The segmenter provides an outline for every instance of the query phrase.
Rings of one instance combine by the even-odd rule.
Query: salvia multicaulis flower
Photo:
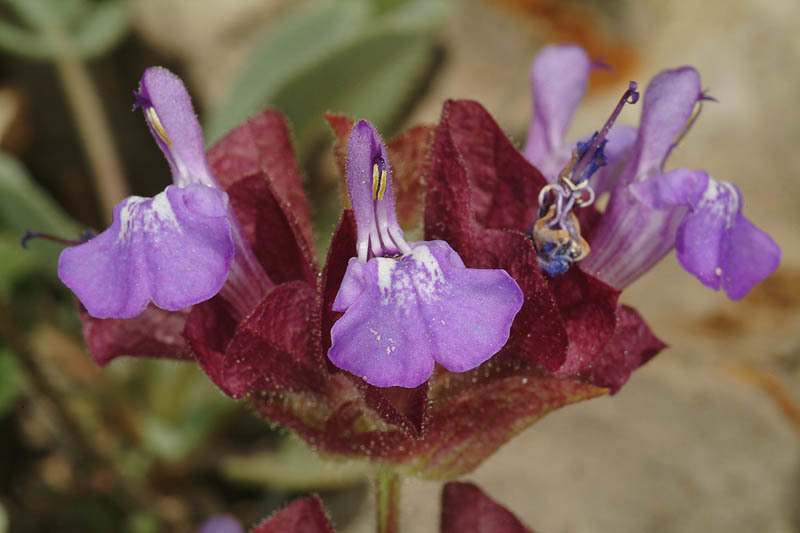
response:
[[[344,313],[331,329],[332,345],[327,355],[335,365],[363,378],[372,385],[416,387],[431,378],[435,361],[451,371],[462,372],[477,367],[497,352],[507,341],[511,325],[522,304],[522,293],[514,280],[503,270],[469,269],[445,241],[406,242],[396,217],[392,175],[386,150],[378,134],[369,122],[361,121],[355,125],[349,138],[347,162],[347,183],[357,225],[357,256],[350,260],[332,309]]]
[[[238,221],[230,208],[227,195],[221,190],[206,161],[202,133],[187,92],[180,79],[166,69],[155,67],[147,70],[142,78],[135,108],[141,108],[154,138],[168,160],[174,183],[153,198],[129,197],[116,206],[111,227],[85,243],[65,249],[59,261],[59,277],[75,293],[90,315],[97,318],[131,318],[143,312],[151,300],[160,309],[176,311],[210,298],[221,291],[231,306],[241,313],[245,312],[271,284],[244,241]]]
[[[389,288],[405,260],[420,266],[413,253],[420,243],[407,243],[388,209],[364,218],[363,202],[352,200],[356,213],[346,210],[333,237],[321,278],[311,252],[310,218],[287,128],[277,111],[266,111],[232,131],[205,155],[212,174],[225,193],[247,249],[270,283],[252,292],[263,295],[255,304],[233,306],[223,287],[218,295],[180,311],[167,311],[151,306],[134,319],[99,320],[83,313],[85,337],[97,361],[103,364],[120,355],[154,355],[195,360],[224,392],[236,398],[247,397],[266,418],[283,424],[321,451],[366,457],[390,463],[428,477],[450,477],[471,470],[511,437],[555,408],[617,390],[634,370],[664,347],[632,308],[616,305],[619,292],[574,267],[554,278],[542,275],[533,243],[524,233],[538,212],[537,198],[548,182],[523,158],[484,109],[474,102],[447,102],[438,128],[417,127],[384,146],[372,129],[356,147],[368,151],[366,172],[362,174],[368,204],[395,202],[400,218],[410,223],[423,212],[419,192],[425,186],[425,245],[431,251],[431,241],[445,241],[449,249],[430,252],[445,275],[441,262],[460,273],[487,272],[506,285],[509,273],[525,296],[500,351],[478,367],[458,374],[436,365],[430,378],[414,388],[376,387],[355,374],[334,366],[327,357],[335,338],[331,330],[354,309],[359,298],[345,280],[349,265],[394,261]],[[344,117],[329,117],[344,153],[355,124]],[[168,138],[175,143],[166,110],[155,109]],[[366,220],[367,235],[378,239],[363,246],[358,224]],[[380,314],[379,301],[361,324]],[[334,303],[341,292],[338,304],[351,300],[344,315]],[[347,174],[347,156],[341,159],[342,175]],[[582,222],[585,231],[591,233],[594,225]]]
[[[612,127],[607,146],[608,167],[599,171],[590,184],[595,195],[611,192],[609,204],[589,238],[592,250],[582,262],[582,267],[613,287],[622,289],[637,279],[674,248],[681,265],[704,284],[716,290],[722,288],[731,299],[740,299],[756,284],[777,269],[781,251],[772,239],[742,216],[742,196],[735,185],[710,178],[706,172],[682,168],[667,172],[664,168],[668,156],[696,119],[703,100],[710,99],[701,89],[699,73],[690,66],[660,73],[652,80],[645,94],[639,132],[625,127]],[[550,181],[556,181],[555,169],[566,160],[566,147],[560,144],[566,127],[585,90],[591,64],[586,53],[574,44],[545,48],[536,59],[532,71],[532,87],[536,104],[524,155],[539,167]]]

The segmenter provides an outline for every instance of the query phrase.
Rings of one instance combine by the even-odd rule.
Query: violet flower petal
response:
[[[142,312],[150,300],[158,307],[171,311],[181,309],[210,298],[218,292],[225,282],[234,253],[230,222],[227,215],[227,195],[220,190],[196,184],[181,188],[171,185],[153,198],[129,197],[115,206],[112,226],[86,243],[65,249],[61,254],[58,267],[59,277],[76,295],[91,315],[97,318],[131,318]]]
[[[206,160],[204,142],[201,128],[192,106],[191,99],[181,79],[168,70],[161,67],[151,67],[146,70],[142,77],[135,107],[142,107],[150,131],[169,162],[175,184],[181,186],[191,183],[199,183],[210,186],[219,187]]]
[[[755,285],[770,275],[778,267],[781,257],[781,249],[769,235],[756,227],[739,212],[729,232],[729,241],[724,256],[726,261],[721,263],[722,277],[722,286],[729,298],[733,300],[740,300]]]
[[[709,184],[709,177],[704,171],[697,171],[685,168],[679,168],[664,174],[658,175],[631,185],[630,190],[634,197],[650,209],[665,209],[676,206],[693,206],[699,203]]]
[[[621,178],[622,182],[640,181],[659,173],[663,172],[664,162],[674,146],[676,138],[686,125],[694,112],[697,102],[703,98],[699,73],[693,67],[682,67],[677,69],[660,72],[650,83],[645,93],[641,122],[639,127],[637,141],[630,159]]]
[[[694,275],[705,285],[716,290],[722,287],[731,300],[739,300],[756,284],[772,273],[778,266],[781,254],[780,248],[767,234],[754,226],[741,213],[741,193],[735,185],[711,179],[700,201],[683,220],[677,231],[676,242],[677,257],[683,268]]]
[[[592,251],[581,265],[584,270],[617,289],[623,289],[647,271],[674,247],[675,232],[687,210],[683,206],[655,209],[637,198],[638,185],[631,185],[649,179],[660,179],[664,162],[672,149],[676,137],[688,122],[701,95],[699,74],[691,66],[662,72],[651,81],[644,95],[643,113],[636,142],[611,194],[608,206],[596,229],[591,243]]]
[[[682,212],[686,212],[677,228],[675,244],[678,259],[682,267],[695,276],[705,285],[716,290],[723,288],[730,298],[736,300],[740,299],[756,284],[773,272],[779,263],[781,252],[778,246],[768,235],[751,224],[742,214],[742,200],[740,192],[735,185],[711,179],[705,172],[681,168],[631,185],[631,192],[642,204],[660,212],[666,212],[683,207]]]
[[[533,114],[524,151],[525,157],[551,181],[555,180],[563,164],[555,161],[564,155],[558,150],[573,114],[585,93],[592,64],[588,54],[579,45],[568,44],[548,46],[542,49],[534,61],[531,71],[530,79],[534,106]],[[567,147],[566,154],[568,160],[571,147]]]
[[[507,341],[511,325],[522,304],[523,295],[515,281],[504,270],[468,269],[445,241],[427,241],[412,244],[412,251],[399,258],[372,258],[361,268],[356,258],[351,260],[343,282],[344,287],[363,286],[363,291],[354,300],[348,287],[345,296],[337,296],[333,310],[347,311],[332,327],[332,345],[327,355],[335,365],[349,371],[376,386],[417,387],[431,376],[435,360],[453,372],[462,372],[477,367],[496,353]],[[354,276],[356,281],[347,281]]]
[[[244,533],[245,531],[243,527],[235,517],[228,515],[219,515],[208,520],[202,524],[197,533]]]

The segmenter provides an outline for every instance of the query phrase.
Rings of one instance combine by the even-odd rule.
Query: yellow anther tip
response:
[[[153,129],[156,133],[167,145],[171,147],[172,143],[155,110],[153,107],[147,107],[145,113],[147,119]]]

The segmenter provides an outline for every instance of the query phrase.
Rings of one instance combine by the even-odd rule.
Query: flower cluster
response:
[[[589,232],[592,250],[582,265],[585,270],[615,288],[623,289],[642,275],[675,247],[680,265],[706,285],[716,290],[723,288],[730,299],[739,300],[756,284],[774,271],[780,260],[780,249],[768,235],[757,228],[742,215],[742,198],[738,188],[731,183],[713,180],[705,171],[682,168],[665,172],[666,159],[695,122],[704,100],[712,99],[702,91],[699,73],[690,66],[662,72],[653,79],[647,89],[639,129],[617,125],[608,131],[607,165],[589,182],[595,196],[610,192],[608,207]],[[528,139],[524,152],[529,161],[538,167],[549,182],[557,182],[559,169],[568,162],[571,147],[560,144],[570,120],[584,94],[592,64],[584,50],[574,45],[545,47],[534,63],[531,74],[535,105]]]
[[[545,49],[534,64],[535,113],[525,154],[517,150],[485,109],[473,101],[447,101],[437,127],[420,126],[385,144],[370,123],[333,115],[327,117],[338,139],[337,152],[353,209],[344,210],[321,269],[313,257],[309,211],[287,128],[280,114],[270,109],[233,130],[206,154],[189,96],[178,78],[161,68],[147,69],[136,100],[173,173],[174,184],[152,199],[128,198],[115,209],[113,226],[95,238],[63,251],[58,273],[83,303],[84,332],[95,359],[102,365],[123,354],[193,359],[228,396],[248,398],[264,416],[282,423],[322,451],[372,457],[430,477],[450,477],[471,470],[511,437],[557,407],[619,390],[632,372],[664,348],[634,309],[617,303],[620,290],[676,245],[681,263],[705,283],[738,298],[777,266],[778,246],[742,217],[739,190],[695,170],[662,171],[664,162],[702,95],[696,71],[686,68],[659,74],[646,92],[640,129],[611,127],[623,104],[639,98],[633,83],[604,128],[571,147],[559,143],[583,91],[591,64],[583,50],[568,46]],[[413,223],[423,215],[424,241],[407,242],[400,223]],[[611,202],[603,214],[590,205],[595,196],[610,190]]]

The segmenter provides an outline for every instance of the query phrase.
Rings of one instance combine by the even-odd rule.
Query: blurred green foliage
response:
[[[10,408],[13,406],[15,400],[21,391],[21,384],[19,380],[19,370],[16,361],[8,351],[0,347],[0,418]],[[1,532],[3,527],[0,527]]]
[[[21,253],[20,240],[27,230],[47,233],[70,239],[78,238],[80,231],[79,227],[43,189],[39,187],[21,163],[11,155],[0,151],[0,251],[8,264],[0,266],[0,291],[5,284],[13,281],[16,274],[21,274],[38,269],[55,277],[55,267],[58,257],[63,246],[44,241],[31,241],[28,245],[30,249],[29,253]]]
[[[0,19],[0,48],[12,53],[40,60],[51,60],[63,54],[63,41],[66,36],[74,50],[80,57],[89,58],[99,56],[107,52],[125,36],[129,28],[129,16],[126,2],[109,0],[97,3],[86,0],[1,0],[11,7],[25,27],[21,27],[6,20]]]
[[[324,111],[330,110],[372,120],[381,131],[387,129],[405,107],[435,59],[435,31],[443,20],[446,10],[445,0],[343,0],[322,4],[295,16],[271,30],[257,46],[235,82],[228,98],[208,119],[206,133],[208,142],[213,142],[244,119],[269,106],[276,107],[285,113],[293,127],[298,154],[304,158],[326,134],[327,127],[321,118]]]
[[[324,458],[313,452],[308,445],[296,438],[287,438],[282,441],[277,449],[260,451],[247,455],[232,455],[223,457],[220,463],[220,469],[226,477],[237,482],[270,487],[286,491],[302,491],[329,490],[348,487],[363,482],[370,474],[372,466],[365,461]]]

